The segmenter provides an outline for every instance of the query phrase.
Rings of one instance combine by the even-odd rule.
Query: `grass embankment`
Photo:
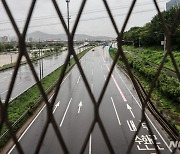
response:
[[[162,59],[164,55],[164,51],[163,51],[162,47],[144,47],[140,49],[140,53],[139,50],[139,48],[136,48],[132,46],[123,46],[124,51],[128,51],[133,52],[133,53],[141,58],[142,58],[147,61],[149,61],[158,65],[162,62]],[[174,71],[175,70],[171,60],[169,56],[168,56],[165,62],[164,67]],[[180,68],[180,51],[173,51],[173,54],[177,64],[178,68]]]
[[[8,111],[8,117],[9,121],[13,124],[27,111],[28,111],[18,124],[13,128],[15,132],[21,127],[24,123],[32,114],[36,109],[41,102],[42,101],[37,101],[41,98],[41,94],[36,84],[29,89],[19,96],[9,104]],[[44,89],[48,93],[53,90],[54,86],[58,79],[61,73],[63,66],[63,65],[57,69],[53,72],[41,80],[42,85]],[[70,67],[69,64],[66,70],[66,73],[68,73],[75,64],[75,61],[73,57],[70,62]],[[2,147],[7,141],[10,137],[8,133],[0,142],[0,147]],[[79,59],[85,55],[91,48],[89,48],[78,54],[78,57]],[[3,127],[0,131],[0,135],[2,135],[7,129],[4,125]],[[51,87],[50,91],[49,88],[49,87]]]
[[[161,72],[153,92],[152,95],[151,99],[154,104],[158,110],[166,119],[168,121],[180,132],[180,83],[177,78],[170,77],[168,76],[163,72]],[[139,55],[143,55],[145,57],[141,59],[129,53],[125,53],[128,60],[130,66],[134,74],[141,82],[146,91],[148,92],[151,85],[152,80],[154,77],[157,71],[157,66],[153,66],[149,64],[149,60],[156,59],[157,63],[161,61],[162,56],[159,56],[159,60],[156,56],[156,55],[152,49],[152,54],[150,49],[147,50],[149,51],[143,51],[140,53],[136,53]],[[118,65],[119,65],[123,68],[125,68],[124,64],[121,57],[120,57],[118,61]],[[113,59],[117,50],[115,48],[110,54]],[[166,63],[166,66],[172,69],[172,65],[170,63]],[[180,57],[179,58],[179,53],[176,53],[176,60],[178,61]],[[161,52],[163,55],[162,50]]]
[[[59,48],[59,51],[55,50],[50,52],[49,51],[45,51],[44,53],[45,54],[41,56],[43,57],[39,57],[37,53],[36,56],[31,57],[31,61],[34,62],[40,59],[51,56],[52,55],[57,53],[62,52]],[[0,67],[0,71],[5,71],[3,70],[9,69],[15,67],[16,63],[15,61],[14,63],[6,64]],[[27,63],[27,61],[21,61],[20,65],[21,64],[22,65]]]

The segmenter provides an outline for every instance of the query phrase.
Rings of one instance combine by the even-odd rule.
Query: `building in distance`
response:
[[[9,38],[6,36],[2,36],[4,37],[0,37],[0,42],[5,43],[9,42]]]

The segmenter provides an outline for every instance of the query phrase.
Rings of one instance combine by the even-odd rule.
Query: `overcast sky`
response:
[[[104,5],[102,0],[88,0],[83,11],[83,14],[80,20],[76,33],[81,34],[85,34],[95,36],[105,36],[116,37],[112,24],[105,9]],[[36,31],[41,31],[47,33],[53,34],[64,33],[61,23],[58,17],[51,0],[37,0],[30,25],[29,26],[28,33]],[[151,20],[152,18],[157,12],[153,3],[153,0],[137,0],[137,2],[127,26],[126,30],[134,26],[142,26]],[[24,24],[31,1],[32,0],[6,0],[18,25],[21,30]],[[120,30],[122,26],[128,11],[129,7],[133,0],[107,0],[119,29]],[[0,0],[0,36],[14,36],[15,34],[10,23],[6,13]],[[70,14],[71,18],[70,23],[70,27],[72,28],[78,12],[82,0],[70,0]],[[66,21],[67,15],[66,0],[57,0],[61,11]],[[161,10],[165,10],[166,2],[169,0],[157,0],[158,3]]]

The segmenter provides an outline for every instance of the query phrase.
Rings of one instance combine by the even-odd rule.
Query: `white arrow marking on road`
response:
[[[55,106],[54,111],[53,109],[53,114],[54,114],[56,110],[60,105],[60,100]]]
[[[132,109],[127,103],[127,108],[131,113],[133,117],[134,119],[135,117],[132,111]]]
[[[77,85],[79,82],[81,77],[80,75],[77,81]]]
[[[82,105],[82,101],[81,101],[78,106],[78,113],[79,115]]]
[[[106,81],[106,76],[104,74],[104,78]]]

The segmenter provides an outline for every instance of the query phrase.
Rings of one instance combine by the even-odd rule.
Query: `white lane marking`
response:
[[[124,101],[126,102],[127,100],[119,86],[113,74],[111,74],[111,76],[120,94]],[[107,68],[110,73],[110,70],[107,64],[104,65],[107,67]],[[105,64],[105,60],[103,55],[102,54],[102,58]]]
[[[127,108],[130,112],[132,115],[134,119],[135,117],[132,111],[132,109],[127,103]]]
[[[38,117],[46,106],[46,103],[36,116],[33,120],[25,130],[19,138],[18,141],[19,142],[26,133],[30,127],[31,127],[34,122]],[[16,146],[17,145],[13,145],[13,147],[9,150],[8,154],[9,154],[13,151]],[[68,73],[65,79],[64,79],[62,83],[64,83],[64,82],[70,74],[74,69],[75,67],[72,69],[73,70],[69,72],[69,75]],[[49,99],[48,101],[50,101],[54,95],[54,93]]]
[[[3,77],[2,80],[3,80],[9,77],[7,76]]]
[[[2,95],[8,91],[9,90],[6,90],[2,92],[1,95]]]
[[[79,82],[81,77],[80,75],[77,81],[77,85]]]
[[[81,101],[78,106],[78,115],[80,113],[82,105],[82,101]]]
[[[70,105],[72,101],[72,98],[71,98],[66,109],[61,122],[60,125],[61,128],[62,126],[62,125],[64,121],[66,115]]]
[[[103,69],[103,66],[101,64],[101,69]]]
[[[56,110],[60,105],[60,100],[55,106],[54,111],[53,109],[53,114],[54,114]]]
[[[18,141],[19,142],[26,133],[28,130],[32,125],[41,113],[44,109],[46,107],[46,103],[43,107],[35,117],[29,125],[22,134],[19,138]],[[13,151],[16,146],[15,144],[8,152],[8,154],[9,154]],[[54,93],[49,99],[48,101],[51,100],[54,95]]]
[[[92,68],[92,70],[92,77],[94,73],[93,70]]]
[[[43,107],[33,120],[23,133],[18,140],[18,142],[19,142],[28,130],[32,125],[37,118],[46,106],[45,104]],[[9,154],[13,151],[16,146],[15,144],[10,150],[8,153]]]
[[[121,96],[126,103],[127,100],[119,86],[115,78],[114,79],[114,75],[111,75],[112,78]],[[111,70],[109,68],[106,64],[106,66],[109,72]]]
[[[158,134],[162,140],[169,150],[171,153],[172,151],[167,143],[162,136],[153,123],[150,119],[148,115],[145,113],[146,117],[147,117],[151,124],[154,128],[155,130]],[[122,78],[117,70],[118,69],[115,69],[118,75],[122,81],[129,92],[133,98],[140,108],[142,111],[142,107],[141,106],[135,97],[127,86],[125,82]]]
[[[48,101],[50,101],[54,95],[55,94],[52,94]]]
[[[105,64],[105,60],[103,54],[102,57],[103,61]]]
[[[91,133],[89,140],[89,154],[93,153],[92,152],[92,135]]]
[[[23,83],[24,82],[20,82],[16,85],[20,86],[19,85]]]
[[[135,125],[133,120],[130,120],[131,125],[134,130],[137,131],[137,129]]]
[[[111,100],[115,111],[116,115],[119,125],[121,125],[120,119],[115,106],[113,98],[111,96]]]
[[[127,119],[127,123],[129,127],[130,131],[137,131],[137,129],[133,121],[133,120],[128,121]]]
[[[104,74],[104,78],[106,82],[106,76]]]

